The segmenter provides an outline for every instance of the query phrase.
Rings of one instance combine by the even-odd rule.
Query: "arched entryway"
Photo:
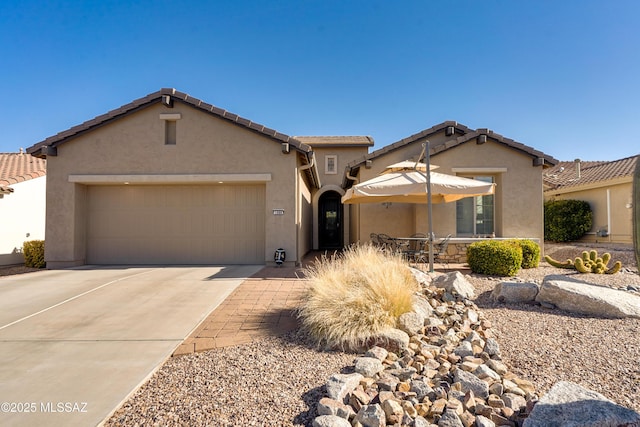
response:
[[[343,247],[343,206],[341,202],[341,195],[334,191],[327,191],[320,196],[318,203],[318,237],[319,249],[323,250],[328,249],[338,249]]]

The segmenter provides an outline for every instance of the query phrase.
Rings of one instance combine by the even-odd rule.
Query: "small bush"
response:
[[[517,274],[523,261],[523,252],[521,246],[512,240],[504,241],[487,240],[473,243],[467,249],[467,261],[472,271],[481,274],[503,276],[512,276]]]
[[[303,330],[320,345],[332,348],[352,349],[361,345],[384,330],[395,327],[398,316],[412,310],[412,300],[414,292],[418,290],[418,285],[407,265],[400,257],[383,253],[369,245],[351,247],[338,257],[330,259],[324,258],[305,270],[305,276],[309,280],[310,286],[298,310],[298,316],[301,321]]]
[[[33,240],[31,241],[25,241],[23,244],[23,253],[25,261],[25,266],[33,268],[44,268],[46,265],[44,255],[44,250],[45,244],[44,240]]]
[[[544,238],[549,241],[556,242],[566,242],[575,241],[579,239],[588,231],[592,228],[593,214],[591,209],[589,203],[579,200],[552,200],[544,203]]]
[[[526,239],[513,239],[514,243],[519,245],[522,250],[522,262],[521,267],[524,269],[536,268],[539,266],[540,258],[540,248],[538,244],[532,240]]]

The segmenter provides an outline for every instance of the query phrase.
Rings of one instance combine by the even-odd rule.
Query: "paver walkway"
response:
[[[265,267],[237,287],[193,332],[174,352],[173,356],[181,355],[234,345],[243,344],[267,335],[280,335],[295,329],[298,325],[294,310],[298,305],[301,297],[308,285],[302,274],[303,268],[289,267]],[[321,252],[313,252],[303,259],[303,266],[307,266],[321,256]],[[447,270],[464,270],[464,266],[449,264]],[[436,271],[445,271],[444,266],[437,264]]]
[[[193,332],[174,352],[174,356],[245,343],[267,335],[281,335],[298,327],[294,311],[307,287],[307,283],[302,278],[301,268],[289,267],[265,267],[237,287]]]

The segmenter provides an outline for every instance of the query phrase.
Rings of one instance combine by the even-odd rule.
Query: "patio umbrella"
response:
[[[402,203],[427,204],[429,200],[427,188],[427,177],[425,163],[419,163],[417,169],[413,168],[414,162],[407,162],[412,164],[411,168],[386,170],[376,177],[358,184],[349,189],[342,198],[342,204],[376,203],[391,202]],[[432,203],[439,203],[450,202],[469,197],[486,195],[494,193],[495,184],[457,176],[430,171],[431,191],[430,198]]]
[[[371,179],[355,185],[346,192],[342,199],[342,204],[379,203],[390,202],[420,204],[428,204],[429,244],[429,270],[433,273],[433,248],[432,215],[431,207],[432,203],[446,203],[469,197],[481,196],[494,194],[495,184],[431,171],[438,167],[430,164],[429,141],[423,144],[423,151],[419,157],[420,159],[426,151],[425,157],[426,163],[406,161],[390,165],[379,175]]]

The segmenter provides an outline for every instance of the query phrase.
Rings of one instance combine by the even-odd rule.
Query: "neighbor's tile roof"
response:
[[[34,157],[25,153],[0,153],[0,192],[8,193],[14,190],[8,186],[18,183],[46,175],[46,160]]]
[[[162,89],[117,108],[48,138],[28,148],[27,152],[35,156],[44,156],[43,147],[54,147],[73,137],[77,136],[128,114],[156,103],[161,103],[164,96],[170,96],[171,100],[187,104],[206,112],[279,141],[288,143],[299,151],[310,154],[312,148],[294,138],[244,118],[172,88],[162,88]]]
[[[548,191],[571,187],[600,183],[606,184],[608,181],[633,176],[634,171],[639,157],[637,155],[613,161],[580,161],[580,177],[578,178],[576,163],[575,161],[561,161],[557,165],[550,169],[543,175],[544,183]]]
[[[369,136],[294,136],[295,139],[312,147],[334,147],[338,146],[342,147],[357,146],[373,146],[374,142],[373,138]]]

